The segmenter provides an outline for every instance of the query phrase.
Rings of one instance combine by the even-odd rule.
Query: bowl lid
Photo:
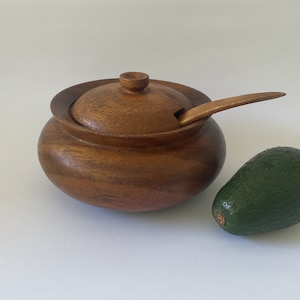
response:
[[[130,72],[121,74],[118,81],[107,83],[91,89],[84,93],[75,101],[70,110],[70,114],[75,121],[84,127],[104,133],[115,134],[129,135],[157,133],[168,131],[180,128],[176,115],[193,107],[193,102],[185,95],[178,90],[165,85],[156,80],[150,81],[148,74],[137,72]]]

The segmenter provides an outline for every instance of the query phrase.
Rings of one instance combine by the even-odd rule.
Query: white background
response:
[[[217,192],[243,163],[259,152],[267,148],[280,145],[300,147],[299,89],[300,69],[300,2],[296,0],[125,0],[38,0],[0,0],[0,80],[1,93],[0,126],[1,130],[0,207],[0,299],[14,299],[255,299],[297,299],[300,293],[300,224],[285,230],[251,237],[239,237],[228,234],[218,227],[211,215],[211,205]],[[288,95],[283,98],[233,109],[213,116],[223,130],[227,144],[227,157],[223,170],[216,180],[206,191],[180,206],[158,212],[134,214],[111,211],[90,206],[68,197],[51,184],[41,170],[37,157],[37,141],[42,128],[51,116],[49,105],[54,95],[63,89],[75,84],[92,80],[117,77],[120,73],[133,70],[145,72],[152,78],[182,83],[202,91],[213,99],[260,91],[285,91]]]

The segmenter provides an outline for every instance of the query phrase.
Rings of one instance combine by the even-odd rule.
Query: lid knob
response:
[[[122,73],[119,78],[119,81],[121,85],[126,91],[131,92],[140,92],[148,86],[149,82],[149,77],[147,74],[139,72],[125,72],[127,73]]]

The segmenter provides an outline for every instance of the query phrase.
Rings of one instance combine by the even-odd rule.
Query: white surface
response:
[[[174,1],[112,0],[108,1],[80,0],[23,1],[0,0],[1,141],[0,264],[0,299],[262,299],[295,299],[299,296],[300,238],[300,224],[282,231],[246,238],[229,235],[220,229],[211,216],[211,207],[215,194],[243,163],[257,153],[267,148],[280,145],[300,147],[299,91],[300,49],[300,2],[296,0],[254,0],[248,1],[194,0]],[[92,207],[74,200],[57,190],[48,180],[39,166],[36,150],[37,141],[42,128],[51,115],[49,105],[53,96],[66,87],[90,80],[116,77],[122,72],[132,70],[147,72],[152,78],[178,82],[197,88],[214,99],[252,92],[269,91],[284,91],[289,94],[283,99],[251,105],[216,114],[214,118],[221,126],[227,142],[227,157],[223,170],[215,182],[204,192],[183,205],[155,213],[129,214]]]

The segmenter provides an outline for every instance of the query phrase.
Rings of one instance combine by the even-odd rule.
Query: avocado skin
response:
[[[266,150],[256,155],[242,166],[235,174],[220,190],[217,194],[213,203],[212,212],[216,220],[223,229],[231,234],[240,235],[248,235],[274,231],[291,226],[300,222],[300,150],[292,147],[275,147]]]

